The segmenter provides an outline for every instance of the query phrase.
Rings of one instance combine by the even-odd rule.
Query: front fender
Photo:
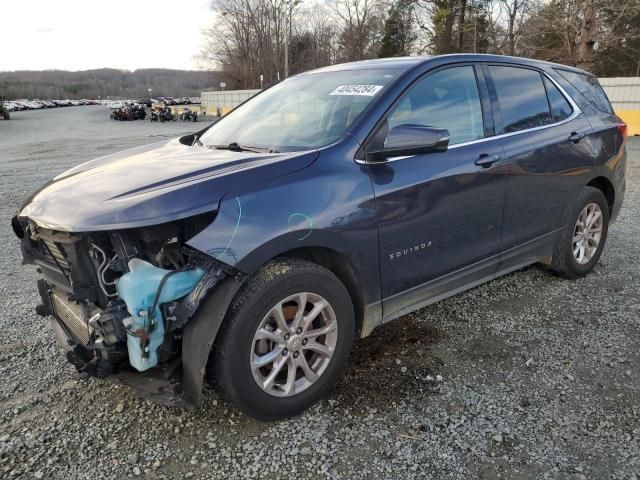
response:
[[[322,159],[322,156],[307,168],[258,184],[250,185],[226,195],[221,201],[216,219],[205,229],[187,242],[188,245],[229,265],[242,274],[251,274],[271,259],[288,251],[304,247],[319,247],[331,249],[348,258],[360,285],[364,306],[365,325],[362,330],[368,332],[381,320],[379,261],[376,216],[372,186],[365,168],[352,163],[337,155]],[[209,353],[228,308],[246,275],[240,275],[234,278],[228,277],[213,289],[209,297],[185,328],[183,343],[183,383],[185,392],[195,405],[200,403],[202,382]]]
[[[372,186],[365,167],[346,160],[344,155],[322,153],[316,162],[306,168],[226,195],[221,202],[216,219],[204,230],[188,241],[188,245],[213,257],[245,274],[250,274],[275,257],[290,251],[306,247],[319,247],[337,252],[348,259],[356,276],[361,282],[361,293],[366,302],[374,303],[380,300],[380,285],[377,222]]]

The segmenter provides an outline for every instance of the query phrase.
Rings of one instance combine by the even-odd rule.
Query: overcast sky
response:
[[[198,54],[201,43],[201,29],[214,21],[215,16],[208,8],[209,0],[1,0],[0,5],[1,26],[0,31],[0,71],[15,70],[38,70],[49,69],[82,70],[105,67],[133,70],[140,68],[159,67],[182,69],[197,69],[199,65],[193,57]]]

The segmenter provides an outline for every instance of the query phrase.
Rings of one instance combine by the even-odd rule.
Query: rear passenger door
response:
[[[565,209],[585,184],[594,162],[590,125],[573,100],[544,72],[529,67],[501,64],[488,64],[483,67],[492,99],[496,134],[501,136],[501,142],[505,152],[504,171],[507,176],[505,188],[505,208],[502,239],[505,250],[527,243],[534,256],[541,251],[546,251],[553,240],[553,232],[560,228]]]

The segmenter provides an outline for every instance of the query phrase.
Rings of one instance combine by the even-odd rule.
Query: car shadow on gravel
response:
[[[428,323],[419,321],[415,315],[409,315],[403,318],[377,328],[371,335],[354,343],[353,349],[344,373],[340,379],[331,397],[343,403],[356,406],[354,413],[358,414],[359,405],[363,405],[361,414],[366,414],[367,408],[386,409],[402,399],[416,395],[437,394],[439,389],[436,379],[438,372],[444,361],[434,353],[434,348],[443,337],[442,333]]]

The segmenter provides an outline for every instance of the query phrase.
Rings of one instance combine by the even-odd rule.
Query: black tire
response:
[[[207,367],[207,377],[227,400],[247,415],[262,420],[277,420],[297,415],[324,396],[334,384],[350,353],[355,329],[354,309],[348,291],[335,275],[326,269],[310,262],[296,259],[277,259],[268,263],[248,280],[233,300],[211,353]],[[310,292],[321,296],[328,301],[335,313],[338,334],[333,355],[325,370],[314,383],[299,393],[284,397],[273,396],[262,389],[253,378],[250,362],[254,336],[262,320],[277,303],[289,296],[302,292]]]
[[[558,236],[555,243],[551,267],[557,273],[567,278],[579,278],[593,270],[601,255],[607,238],[610,215],[608,202],[601,190],[591,187],[585,187],[581,192],[571,208],[570,207],[565,215],[563,229]],[[602,215],[602,233],[595,252],[590,260],[586,263],[580,264],[575,257],[573,251],[573,241],[576,230],[576,224],[579,216],[584,208],[591,203],[597,204],[600,208]]]

